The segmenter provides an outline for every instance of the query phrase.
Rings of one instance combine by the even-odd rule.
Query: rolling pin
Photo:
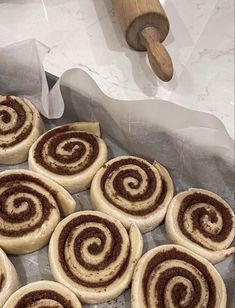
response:
[[[166,49],[161,43],[166,37],[169,31],[169,21],[159,0],[113,0],[114,7],[119,18],[120,23],[125,35],[127,43],[134,49],[140,51],[147,50],[150,64],[153,70],[158,77],[164,81],[169,81],[173,75],[173,67],[171,59]]]

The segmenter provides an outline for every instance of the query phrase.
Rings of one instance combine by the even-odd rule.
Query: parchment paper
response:
[[[220,121],[212,115],[193,111],[180,107],[171,102],[159,100],[137,101],[120,101],[111,99],[103,94],[89,75],[81,70],[73,69],[64,73],[50,93],[47,86],[42,64],[43,57],[47,51],[46,47],[32,39],[0,50],[0,94],[13,94],[29,98],[39,109],[42,114],[49,118],[58,118],[63,114],[62,118],[55,120],[44,119],[47,129],[62,124],[80,120],[91,121],[99,121],[101,125],[103,136],[108,145],[110,158],[124,154],[138,155],[147,159],[151,162],[156,159],[166,166],[173,178],[175,185],[175,193],[192,187],[205,188],[219,194],[234,208],[234,144]],[[53,279],[48,265],[47,246],[37,252],[22,256],[10,256],[20,276],[21,285],[34,281],[46,279]],[[230,257],[216,266],[225,281],[228,293],[228,308],[234,307],[234,259]],[[144,251],[168,242],[163,225],[144,235]],[[130,294],[129,289],[117,299],[106,304],[98,305],[84,305],[84,307],[130,307]],[[91,208],[89,200],[89,191],[73,195],[77,203],[77,211]],[[27,163],[9,167],[0,165],[0,171],[19,167],[27,168]]]

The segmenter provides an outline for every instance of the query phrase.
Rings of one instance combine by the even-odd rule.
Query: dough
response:
[[[224,283],[220,275],[210,262],[205,259],[193,253],[184,247],[175,245],[162,245],[147,252],[139,261],[136,267],[133,277],[131,294],[132,308],[148,308],[165,307],[169,308],[182,307],[192,307],[201,308],[205,307],[218,308],[226,308],[227,295]]]
[[[155,228],[161,223],[165,216],[168,205],[173,196],[174,190],[173,184],[169,174],[163,166],[156,162],[152,165],[145,160],[134,156],[120,156],[109,161],[97,172],[92,182],[91,189],[91,203],[96,210],[106,213],[118,219],[128,228],[134,223],[138,226],[142,233],[147,232]]]
[[[21,288],[16,292],[12,295],[3,307],[4,308],[15,308],[20,307],[39,308],[43,307],[52,308],[56,307],[57,308],[82,308],[81,304],[73,292],[64,286],[56,282],[50,281],[40,281],[31,283]]]
[[[234,237],[234,213],[228,204],[219,196],[209,191],[201,189],[194,189],[192,188],[187,191],[180,193],[174,197],[168,208],[165,223],[167,235],[173,243],[181,245],[187,248],[209,260],[213,264],[221,261],[231,254],[235,252],[235,247],[228,248],[232,242]]]
[[[67,215],[73,212],[76,204],[74,200],[64,188],[50,180],[33,172],[19,169],[5,171],[0,173],[0,245],[7,253],[14,254],[23,254],[38,250],[49,242],[50,237],[56,226],[60,220],[60,214]]]
[[[44,127],[38,111],[27,99],[22,99],[18,97],[12,96],[0,96],[0,164],[17,164],[27,160],[29,150],[31,146],[38,138],[44,131]]]
[[[7,256],[1,248],[0,249],[0,308],[1,308],[6,301],[10,296],[13,293],[19,288],[19,284],[18,277],[17,273],[13,265],[10,261]]]
[[[82,211],[71,215],[59,223],[52,236],[49,246],[49,261],[51,270],[55,280],[70,288],[78,297],[83,302],[93,304],[102,303],[113,299],[117,297],[129,286],[135,266],[141,256],[143,247],[143,240],[138,228],[134,225],[130,226],[129,236],[123,225],[117,220],[103,213],[92,211]]]
[[[49,131],[39,138],[30,149],[29,156],[29,169],[42,174],[52,179],[61,185],[71,193],[74,193],[82,191],[90,187],[91,180],[97,171],[107,160],[107,148],[103,140],[96,135],[100,135],[98,123],[72,123],[55,128]]]

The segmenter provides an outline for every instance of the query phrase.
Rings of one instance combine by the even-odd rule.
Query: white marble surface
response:
[[[234,73],[233,66],[234,56],[233,52],[234,40],[233,13],[234,5],[232,0],[175,0],[161,0],[171,22],[171,30],[165,42],[174,62],[175,72],[173,80],[167,84],[158,80],[149,67],[145,53],[141,53],[131,50],[127,45],[115,16],[110,0],[0,0],[0,47],[5,45],[28,38],[37,38],[51,48],[44,62],[46,70],[58,76],[68,69],[74,67],[81,67],[91,75],[106,94],[112,97],[122,99],[162,98],[193,109],[209,112],[219,117],[225,125],[231,136],[234,136]]]

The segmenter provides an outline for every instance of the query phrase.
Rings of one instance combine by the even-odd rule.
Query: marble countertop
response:
[[[13,0],[0,0],[0,47],[5,45],[28,38],[36,38],[51,48],[44,62],[45,70],[59,76],[66,70],[73,67],[78,67],[83,69],[91,75],[106,94],[112,97],[120,99],[132,99],[159,98],[171,101],[183,106],[197,110],[208,112],[215,115],[221,119],[232,137],[234,135],[234,73],[233,69],[234,57],[233,49],[234,43],[233,11],[234,7],[232,0],[177,0],[161,0],[171,23],[171,30],[165,42],[174,62],[175,72],[174,78],[168,83],[164,83],[155,77],[149,65],[145,52],[140,53],[130,49],[126,43],[113,9],[111,0]]]

